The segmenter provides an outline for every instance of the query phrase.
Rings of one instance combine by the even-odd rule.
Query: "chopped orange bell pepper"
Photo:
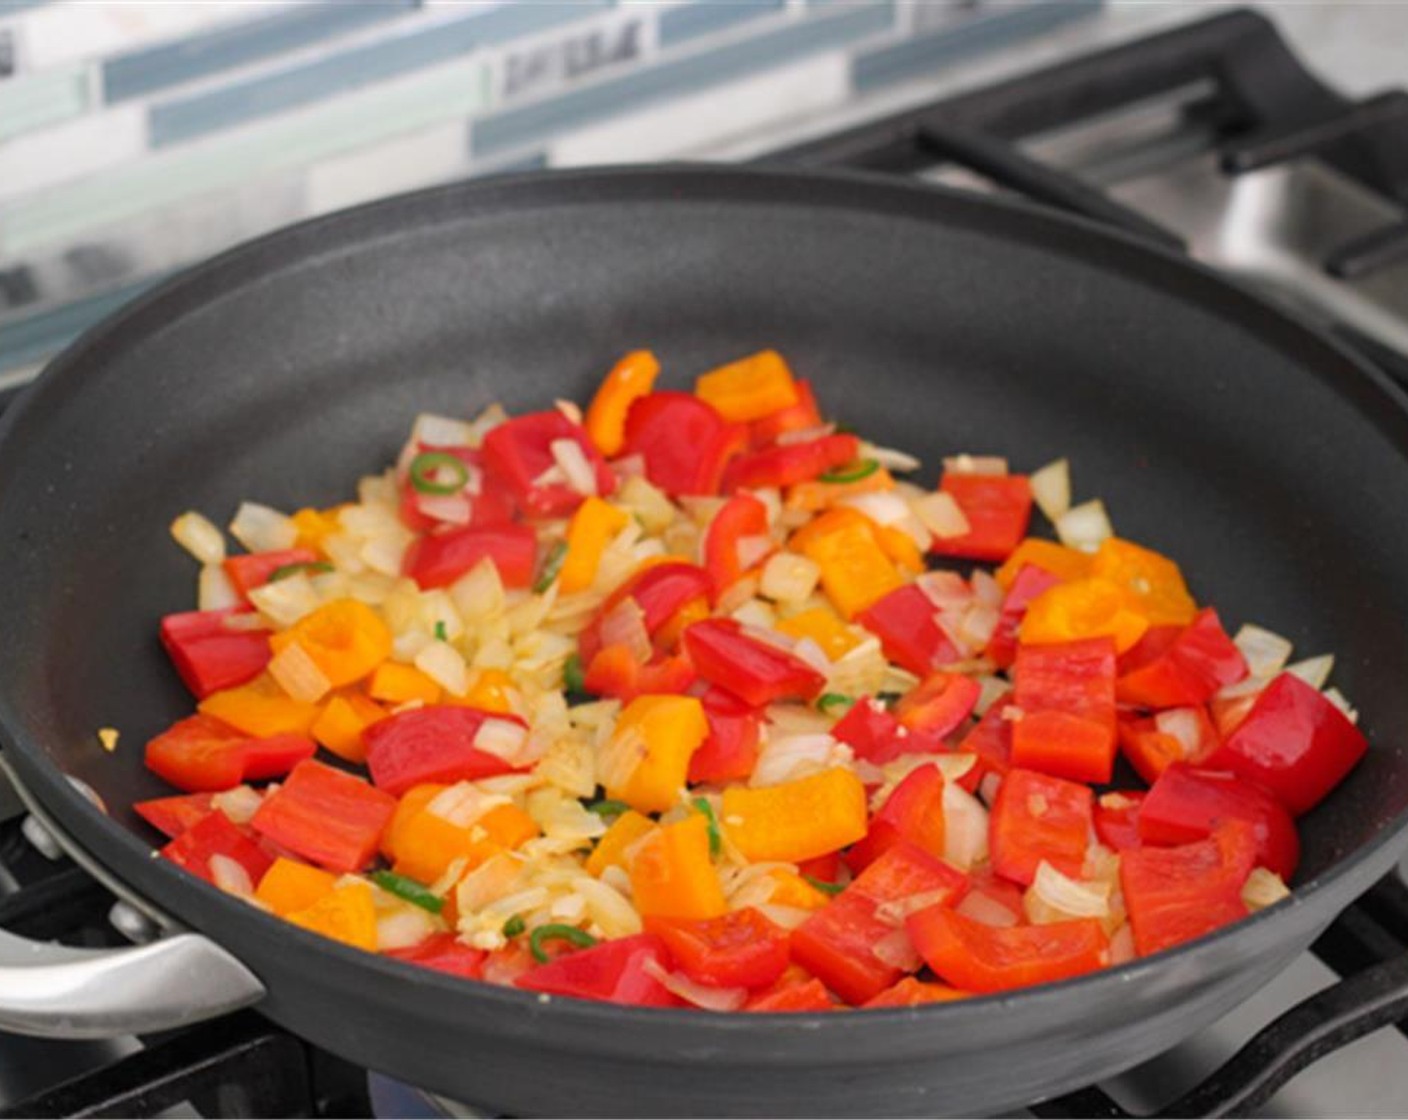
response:
[[[707,820],[703,816],[693,815],[679,822],[658,828],[643,839],[635,849],[629,870],[635,907],[643,917],[655,916],[686,919],[705,919],[719,916],[727,911],[727,903],[710,856]]]
[[[787,906],[800,909],[813,910],[823,907],[830,901],[829,896],[808,883],[801,875],[787,870],[775,870],[771,875],[775,885],[769,902],[774,905]]]
[[[1197,612],[1196,603],[1189,593],[1178,565],[1161,554],[1118,538],[1109,538],[1103,542],[1093,558],[1091,574],[1117,583],[1132,596],[1134,609],[1141,613],[1151,626],[1178,625],[1190,624]]]
[[[1009,589],[1024,565],[1032,565],[1050,573],[1063,580],[1081,579],[1090,574],[1092,559],[1090,555],[1054,542],[1038,538],[1025,538],[995,572],[995,579],[1004,590]]]
[[[322,543],[329,536],[340,531],[339,512],[342,506],[322,510],[307,508],[300,509],[290,516],[299,533],[295,546],[322,552]]]
[[[334,891],[338,876],[292,859],[278,857],[263,875],[254,895],[277,915],[284,916],[309,908]]]
[[[622,800],[641,812],[663,812],[675,804],[686,782],[690,757],[708,735],[708,725],[701,702],[697,698],[678,695],[644,695],[633,699],[620,713],[609,750],[623,757],[617,773],[606,787],[608,797]]]
[[[859,494],[885,491],[893,489],[895,485],[893,477],[885,468],[880,467],[861,479],[850,482],[823,482],[814,480],[798,483],[788,489],[784,501],[785,508],[808,511],[818,511],[828,508],[843,498]]]
[[[308,734],[320,711],[318,705],[291,699],[268,673],[263,673],[244,685],[212,693],[198,704],[198,711],[222,721],[250,736],[262,738],[291,733]]]
[[[773,350],[764,350],[700,375],[696,382],[696,395],[709,404],[726,420],[732,422],[747,422],[756,420],[797,404],[800,398],[792,373],[781,355]]]
[[[927,566],[922,552],[911,536],[901,530],[892,526],[875,526],[876,537],[882,549],[888,557],[898,565],[916,574],[924,572]]]
[[[904,583],[899,571],[882,546],[873,523],[855,510],[842,507],[827,512],[792,535],[790,546],[815,561],[820,566],[822,587],[843,617],[849,619]]]
[[[653,636],[653,643],[660,652],[673,653],[678,647],[685,629],[692,624],[709,617],[711,613],[708,601],[701,597],[689,601],[667,620]]]
[[[404,793],[399,800],[395,811],[382,834],[379,844],[380,851],[389,860],[394,862],[396,858],[398,838],[408,822],[417,815],[440,793],[450,787],[432,782],[413,787]]]
[[[648,817],[633,810],[628,810],[617,818],[600,838],[584,865],[589,873],[598,877],[610,866],[625,866],[625,850],[655,828],[655,823]]]
[[[610,542],[630,521],[630,515],[597,497],[588,497],[573,514],[567,533],[567,551],[558,576],[560,592],[569,594],[587,589],[592,585],[603,553]]]
[[[795,862],[831,853],[864,837],[867,830],[867,810],[864,786],[855,774],[842,766],[774,786],[758,788],[728,787],[722,795],[722,822],[731,842],[748,860],[777,860]]]
[[[442,690],[438,683],[413,666],[390,661],[386,661],[377,667],[367,687],[368,694],[372,699],[392,704],[401,704],[416,700],[435,705],[440,699]]]
[[[465,697],[451,697],[450,702],[499,714],[519,714],[516,703],[517,693],[516,686],[508,673],[498,669],[485,669],[477,673]]]
[[[585,428],[590,439],[606,457],[618,455],[624,443],[625,420],[631,404],[651,391],[660,368],[658,361],[651,351],[639,350],[625,354],[607,375],[590,404],[585,417]]]
[[[360,764],[366,761],[366,745],[362,737],[366,728],[386,717],[387,713],[382,707],[358,693],[351,692],[334,696],[324,702],[321,712],[311,727],[311,734],[325,749],[350,762]]]
[[[392,635],[378,614],[369,605],[353,599],[339,599],[328,603],[307,615],[289,628],[272,636],[269,644],[276,654],[295,641],[303,647],[334,688],[353,683],[370,674],[391,654]]]
[[[1149,623],[1138,611],[1130,596],[1117,584],[1101,578],[1086,578],[1058,584],[1037,596],[1028,606],[1020,627],[1021,640],[1026,643],[1052,643],[1099,637],[1112,637],[1119,653],[1132,648],[1148,629]]]
[[[814,607],[803,611],[779,622],[776,627],[779,632],[796,639],[811,638],[831,660],[837,660],[859,644],[859,640],[833,611],[824,607]]]
[[[427,808],[406,821],[394,840],[396,855],[394,871],[430,885],[441,877],[455,860],[464,858],[466,870],[474,869],[493,855],[515,848],[540,834],[537,825],[525,812],[510,803],[490,809],[470,826],[461,827],[436,815]]]
[[[289,922],[338,941],[371,952],[377,949],[377,924],[371,886],[362,881],[341,885],[309,907],[284,915]]]

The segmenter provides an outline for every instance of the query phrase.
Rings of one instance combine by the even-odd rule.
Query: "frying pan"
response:
[[[1198,267],[1127,238],[1019,205],[868,177],[667,167],[530,176],[432,189],[304,224],[229,252],[126,309],[61,356],[7,418],[0,442],[0,735],[4,762],[37,809],[106,880],[166,918],[172,936],[119,954],[61,960],[9,937],[0,948],[0,1026],[58,1035],[155,1028],[252,1002],[277,1022],[339,1055],[441,1093],[511,1114],[975,1114],[1054,1094],[1125,1068],[1180,1041],[1259,989],[1396,860],[1407,839],[1408,775],[1399,736],[1408,723],[1408,517],[1408,418],[1404,395],[1328,341]],[[1358,705],[1374,748],[1340,790],[1303,820],[1304,866],[1292,900],[1187,946],[1088,977],[1012,994],[906,1010],[754,1017],[624,1008],[534,995],[465,982],[345,948],[268,917],[159,860],[129,804],[164,791],[142,765],[143,740],[190,707],[154,641],[157,617],[189,605],[194,572],[165,534],[172,515],[192,507],[223,517],[244,497],[286,508],[339,501],[356,477],[389,462],[418,410],[471,414],[496,399],[517,410],[587,393],[623,349],[653,347],[672,382],[765,345],[783,350],[834,412],[879,441],[937,459],[958,449],[1005,454],[1024,468],[1069,455],[1080,493],[1103,496],[1121,533],[1179,557],[1200,600],[1217,603],[1231,627],[1253,619],[1286,633],[1304,653],[1337,652],[1336,681]],[[115,754],[97,746],[98,726],[122,729]],[[108,809],[99,812],[66,777],[89,785]]]

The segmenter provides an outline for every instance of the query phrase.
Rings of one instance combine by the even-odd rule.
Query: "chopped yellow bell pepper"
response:
[[[332,893],[336,886],[337,877],[328,872],[288,858],[278,857],[262,877],[255,892],[255,897],[280,917],[307,909]]]
[[[1137,603],[1118,585],[1106,579],[1088,578],[1055,585],[1039,595],[1029,605],[1020,626],[1021,640],[1026,643],[1056,643],[1098,637],[1114,638],[1117,651],[1121,653],[1133,647],[1148,629],[1149,623],[1137,610]]]
[[[297,511],[290,517],[298,531],[296,547],[306,548],[321,552],[323,541],[328,537],[340,531],[339,511],[345,507],[339,506],[324,510],[304,508]]]
[[[875,526],[857,511],[843,507],[828,512],[793,534],[790,546],[816,562],[821,570],[821,583],[824,590],[843,617],[849,619],[904,583],[901,575],[879,541]]]
[[[585,866],[589,873],[598,877],[610,866],[624,866],[626,849],[655,828],[655,823],[648,817],[633,810],[629,810],[617,817],[597,842],[595,847],[587,859]]]
[[[796,639],[810,638],[818,645],[831,661],[838,660],[861,642],[834,612],[824,607],[812,607],[779,622],[776,627],[779,632]]]
[[[372,699],[392,704],[403,704],[417,699],[428,705],[438,703],[443,692],[438,683],[413,666],[390,661],[386,661],[377,667],[367,687],[368,694]]]
[[[291,627],[272,636],[269,644],[276,655],[295,640],[303,647],[334,688],[351,684],[370,674],[390,655],[392,644],[391,632],[374,609],[357,599],[339,599],[326,604],[302,618]]]
[[[758,419],[798,403],[799,395],[792,373],[781,355],[773,350],[764,350],[715,369],[698,377],[696,381],[696,395],[716,409],[725,420],[733,422],[746,422]]]
[[[630,521],[630,515],[597,497],[588,497],[572,516],[567,535],[567,550],[558,577],[561,594],[569,594],[591,588],[603,553],[610,542]]]
[[[607,797],[622,800],[641,812],[663,812],[675,804],[686,782],[690,757],[708,735],[708,726],[701,702],[697,698],[678,695],[645,695],[632,700],[620,713],[611,741],[605,749],[614,761],[606,785]]]
[[[528,814],[511,804],[503,804],[490,809],[471,825],[462,827],[440,817],[426,808],[405,821],[395,838],[395,872],[429,885],[441,877],[455,860],[464,859],[466,871],[474,869],[493,855],[516,848],[539,834],[538,826]]]
[[[368,727],[386,717],[388,713],[380,706],[359,693],[351,692],[334,696],[324,702],[321,712],[311,727],[311,734],[327,750],[348,761],[359,764],[365,762],[367,749],[362,735]]]
[[[267,672],[243,685],[212,693],[198,704],[198,711],[222,721],[250,736],[263,738],[286,733],[307,734],[320,713],[319,705],[293,700]]]
[[[1178,565],[1161,554],[1118,538],[1109,538],[1103,542],[1094,557],[1091,567],[1091,574],[1114,582],[1132,596],[1133,606],[1152,626],[1173,625],[1188,625],[1197,613],[1196,603],[1189,593]]]
[[[679,822],[658,828],[641,840],[635,849],[629,870],[634,906],[644,918],[654,916],[685,919],[705,919],[722,915],[727,909],[727,903],[710,855],[707,822],[703,816],[693,815]]]
[[[637,350],[625,354],[607,375],[588,407],[584,423],[589,438],[606,457],[614,457],[621,451],[624,441],[625,420],[631,404],[651,391],[660,367],[653,353],[647,350]]]
[[[1046,571],[1062,580],[1080,579],[1090,574],[1092,559],[1090,555],[1054,542],[1038,538],[1025,538],[995,572],[995,578],[1003,589],[1009,589],[1024,566],[1031,565]]]
[[[772,860],[796,862],[828,854],[860,839],[867,832],[867,810],[864,786],[854,773],[841,766],[816,774],[765,788],[728,787],[723,793],[721,820],[731,842],[749,861]]]
[[[377,923],[371,886],[363,882],[352,882],[340,886],[308,907],[285,915],[289,922],[338,941],[371,952],[377,949]]]

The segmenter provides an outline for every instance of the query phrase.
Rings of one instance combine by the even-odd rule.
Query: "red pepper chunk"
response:
[[[717,987],[763,988],[774,983],[783,973],[789,962],[789,933],[754,908],[748,907],[711,919],[691,920],[650,917],[645,920],[647,929],[661,938],[680,971],[696,982]]]
[[[765,535],[768,528],[767,510],[763,503],[750,495],[740,494],[729,499],[710,521],[705,537],[704,546],[705,567],[709,574],[716,593],[722,593],[745,573],[739,554],[739,543],[746,538]]]
[[[212,793],[195,793],[136,802],[133,806],[134,811],[148,823],[169,838],[176,838],[191,828],[214,810]]]
[[[669,957],[663,942],[655,934],[645,933],[608,941],[589,948],[567,953],[520,976],[515,982],[518,988],[557,995],[628,1005],[670,1007],[683,1003],[669,991],[651,971],[669,969]]]
[[[960,659],[960,654],[936,622],[936,607],[916,584],[909,584],[888,593],[859,614],[856,620],[880,640],[886,657],[919,676],[924,676],[937,669]]]
[[[721,783],[746,779],[751,775],[758,757],[761,728],[761,718],[759,712],[721,689],[710,687],[701,698],[709,733],[703,744],[689,758],[688,783]]]
[[[967,997],[969,993],[962,992],[942,984],[921,981],[913,977],[906,977],[862,1006],[867,1009],[914,1007],[931,1003],[949,1002]]]
[[[1011,749],[1013,723],[1004,714],[1014,699],[1010,691],[994,700],[978,722],[959,744],[957,752],[975,754],[977,762],[958,782],[969,792],[976,792],[985,777],[991,774],[1003,779],[1012,768]]]
[[[1164,626],[1152,630],[1121,659],[1116,687],[1117,700],[1123,703],[1158,709],[1203,705],[1224,687],[1242,680],[1247,674],[1247,665],[1240,651],[1226,634],[1215,611],[1207,607],[1169,642]]]
[[[923,765],[910,772],[894,789],[871,819],[867,835],[850,849],[846,857],[847,865],[855,872],[861,871],[899,842],[906,841],[937,858],[943,858],[945,842],[943,803],[944,780],[937,765]]]
[[[1174,848],[1145,847],[1123,853],[1120,863],[1120,881],[1138,954],[1146,956],[1206,934],[1247,914],[1240,893],[1255,863],[1256,841],[1252,827],[1238,819],[1218,825],[1210,838]]]
[[[474,747],[482,725],[489,720],[506,721],[524,726],[521,720],[511,714],[493,713],[458,705],[430,705],[385,717],[364,730],[363,736],[367,746],[367,765],[375,787],[397,798],[414,786],[432,783],[450,784],[513,772],[517,768],[497,755]]]
[[[992,476],[957,474],[945,472],[939,488],[953,497],[968,520],[969,532],[959,536],[933,538],[931,552],[943,555],[984,561],[1001,562],[1012,552],[1026,535],[1033,498],[1027,477],[1020,475]]]
[[[757,489],[770,487],[783,488],[814,479],[825,473],[853,462],[859,454],[860,443],[856,437],[848,434],[833,434],[806,442],[774,446],[738,457],[729,465],[724,478],[724,492],[731,492],[739,488]]]
[[[469,526],[482,527],[509,523],[514,519],[515,509],[513,497],[507,486],[499,478],[483,476],[481,480],[479,492],[472,495],[465,491],[464,496],[469,502],[470,513]],[[445,527],[447,523],[422,511],[421,499],[433,499],[439,495],[421,494],[408,476],[401,484],[398,511],[401,519],[406,526],[418,532]],[[464,447],[440,447],[423,443],[418,446],[423,453],[433,452],[451,455],[477,471],[483,470],[483,455],[481,450]]]
[[[1000,610],[998,622],[984,653],[1000,668],[1005,669],[1011,666],[1016,656],[1019,630],[1029,604],[1042,593],[1062,582],[1059,577],[1033,564],[1025,564],[1020,570],[1007,591]]]
[[[1142,804],[1147,795],[1142,791],[1119,790],[1100,795],[1094,804],[1093,822],[1097,838],[1107,847],[1117,852],[1121,852],[1141,846],[1138,820]]]
[[[226,619],[248,613],[237,609],[219,610],[184,612],[167,615],[161,621],[159,633],[161,642],[182,680],[197,699],[203,699],[211,693],[244,684],[263,671],[271,657],[268,629],[229,629]]]
[[[425,590],[448,586],[470,571],[486,558],[492,561],[504,586],[510,588],[529,587],[533,582],[537,548],[536,534],[529,526],[518,524],[478,527],[473,526],[432,533],[421,537],[407,550],[403,563],[403,572]]]
[[[273,858],[221,811],[211,811],[161,849],[161,855],[189,872],[215,884],[216,876],[210,865],[212,857],[221,856],[237,862],[249,876],[251,885],[257,884],[273,862]]]
[[[831,733],[836,739],[850,746],[858,758],[880,765],[906,754],[926,752],[935,746],[915,736],[880,702],[870,697],[861,697],[832,728]]]
[[[384,950],[384,955],[426,968],[467,979],[481,979],[488,954],[483,950],[473,948],[461,942],[456,934],[447,932],[432,935],[425,940],[407,948]]]
[[[1118,734],[1121,750],[1134,769],[1144,781],[1153,785],[1171,764],[1182,762],[1201,765],[1221,746],[1219,736],[1206,711],[1200,706],[1183,709],[1168,709],[1153,718],[1119,720]],[[1178,736],[1160,728],[1160,724],[1175,719],[1184,729]]]
[[[315,563],[320,559],[317,553],[304,547],[231,556],[223,562],[223,567],[232,585],[246,601],[249,592],[268,583],[272,575],[282,567]]]
[[[753,448],[760,448],[773,444],[780,435],[792,431],[803,431],[822,426],[822,418],[809,380],[801,379],[794,382],[798,398],[796,403],[753,421],[749,423],[749,442]]]
[[[1104,967],[1109,961],[1108,938],[1097,919],[1081,919],[1041,925],[1000,928],[986,925],[938,905],[911,914],[905,924],[918,951],[932,970],[944,980],[965,991],[984,993],[1003,991],[1066,979]]]
[[[1016,704],[1024,715],[1012,727],[1012,758],[1014,765],[1080,781],[1108,782],[1112,774],[1116,744],[1115,689],[1116,654],[1113,639],[1099,638],[1019,647],[1014,670]]]
[[[820,980],[811,978],[801,982],[781,984],[754,996],[744,1005],[743,1011],[762,1013],[798,1013],[836,1010],[836,1005]]]
[[[683,632],[685,649],[695,669],[701,677],[757,708],[782,699],[811,700],[825,686],[825,677],[806,662],[782,649],[750,637],[736,620],[716,618],[694,623]]]
[[[729,423],[710,405],[691,394],[674,391],[660,391],[643,396],[632,403],[626,417],[623,455],[641,455],[648,480],[671,496],[718,494],[727,461],[747,443],[747,426]]]
[[[682,655],[660,656],[643,665],[636,660],[629,648],[621,644],[613,644],[600,649],[585,670],[583,681],[584,690],[592,695],[629,701],[641,695],[670,694],[682,693],[696,681],[696,674],[688,659]]]
[[[1176,764],[1165,770],[1143,801],[1138,818],[1138,835],[1146,845],[1173,846],[1209,837],[1217,826],[1227,820],[1242,820],[1251,826],[1256,843],[1256,862],[1289,882],[1298,864],[1300,846],[1295,824],[1289,813],[1270,793],[1229,773]]]
[[[564,517],[573,512],[587,496],[564,482],[539,483],[538,479],[558,465],[552,449],[553,443],[564,440],[576,443],[592,470],[597,494],[608,495],[615,489],[615,478],[602,456],[580,425],[574,423],[558,410],[552,409],[515,418],[494,427],[485,437],[482,452],[484,466],[490,476],[501,480],[514,495],[519,505],[531,516]]]
[[[197,714],[182,720],[148,742],[145,753],[146,766],[170,784],[188,792],[221,792],[249,780],[270,779],[287,774],[295,765],[316,753],[316,743],[308,737],[295,734],[283,734],[262,739],[252,738],[207,715]]]
[[[960,726],[970,715],[981,694],[981,687],[975,679],[961,674],[937,672],[929,675],[900,699],[895,710],[900,722],[912,732],[935,740],[942,739]]]
[[[1343,713],[1315,689],[1292,674],[1282,673],[1259,695],[1248,714],[1207,762],[1208,768],[1229,770],[1268,789],[1295,815],[1301,815],[1319,803],[1350,772],[1367,751],[1367,739]]]
[[[250,823],[255,831],[274,843],[308,861],[334,872],[349,873],[366,868],[376,855],[380,836],[396,810],[396,799],[362,779],[310,758],[299,764],[280,787],[266,798]]]
[[[629,598],[639,607],[647,634],[653,638],[686,607],[698,602],[705,604],[714,596],[713,581],[705,570],[693,564],[672,561],[652,565],[634,575],[608,596],[592,620],[579,636],[579,651],[584,663],[589,666],[602,647],[602,623],[620,603]]]
[[[1016,883],[1030,885],[1042,860],[1064,874],[1075,879],[1081,877],[1092,821],[1093,794],[1089,786],[1022,769],[1012,769],[1003,780],[989,818],[991,862],[996,873]]]

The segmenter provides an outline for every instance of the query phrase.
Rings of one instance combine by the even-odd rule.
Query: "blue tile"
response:
[[[858,54],[852,61],[852,86],[860,93],[915,76],[1049,30],[1100,10],[1104,0],[1038,0],[1026,7],[998,9],[989,14],[972,17],[898,43]]]
[[[27,9],[38,7],[50,1],[48,0],[0,0],[0,17],[11,15]]]
[[[44,361],[65,347],[79,335],[170,274],[164,272],[104,293],[81,299],[18,321],[0,328],[0,372]]]
[[[537,141],[585,123],[742,77],[888,29],[893,24],[894,0],[882,1],[794,23],[781,29],[618,78],[483,118],[472,125],[472,151],[476,158]]]
[[[331,2],[310,4],[159,45],[114,56],[103,64],[105,98],[108,103],[117,103],[298,48],[404,14],[415,7],[417,0],[373,0],[360,3]]]
[[[606,0],[547,0],[533,3],[514,2],[454,20],[434,24],[417,31],[344,50],[300,67],[286,69],[152,107],[149,119],[152,146],[160,148],[325,98],[337,93],[407,73],[466,54],[479,47],[492,45],[576,19],[608,6]]]
[[[697,0],[687,4],[662,11],[659,17],[659,44],[666,48],[695,37],[726,29],[762,16],[780,11],[787,5],[785,0]]]

